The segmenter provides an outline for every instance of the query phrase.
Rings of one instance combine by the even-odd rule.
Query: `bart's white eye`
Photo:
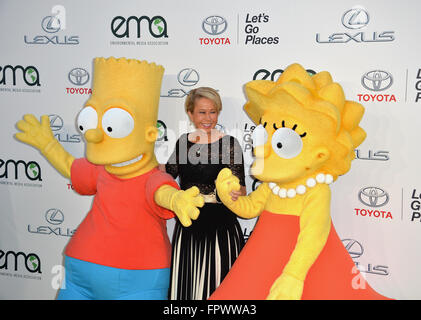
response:
[[[260,124],[254,129],[251,137],[253,142],[253,146],[254,148],[258,146],[266,144],[266,143],[268,139],[268,134],[266,130],[263,125]]]
[[[272,137],[272,147],[275,152],[279,157],[289,159],[293,158],[300,154],[301,150],[302,150],[303,144],[302,140],[299,134],[293,130],[288,128],[280,128],[275,131]]]
[[[89,106],[87,106],[81,110],[78,116],[77,122],[77,126],[80,131],[83,135],[87,130],[97,128],[98,122],[98,117],[97,113],[95,109]]]
[[[105,133],[109,136],[113,138],[122,138],[128,136],[132,131],[134,127],[134,120],[132,116],[126,111],[120,108],[112,108],[105,112],[102,118],[102,126]]]

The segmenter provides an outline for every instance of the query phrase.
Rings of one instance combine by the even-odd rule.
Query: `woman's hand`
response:
[[[241,186],[240,190],[232,190],[230,193],[231,198],[233,201],[237,201],[239,196],[245,196],[246,194],[246,188],[245,186]]]

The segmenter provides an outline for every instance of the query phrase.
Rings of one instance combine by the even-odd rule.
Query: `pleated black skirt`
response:
[[[205,300],[212,294],[222,281],[235,261],[244,245],[244,237],[239,223],[235,214],[222,204],[207,203],[200,210],[199,218],[189,227],[184,227],[177,221],[175,226],[172,243],[172,257],[171,274],[169,298],[172,300]]]

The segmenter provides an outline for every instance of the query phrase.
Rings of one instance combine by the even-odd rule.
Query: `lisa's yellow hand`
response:
[[[42,152],[46,148],[49,143],[55,139],[50,127],[49,116],[45,115],[41,117],[41,123],[33,114],[25,114],[24,119],[17,122],[17,128],[23,132],[16,133],[15,137],[19,140],[23,142],[33,146]]]
[[[239,182],[239,178],[233,175],[231,170],[227,168],[223,168],[219,173],[215,182],[217,193],[220,198],[224,204],[228,204],[233,202],[231,195],[231,191],[239,191],[241,187]]]
[[[303,290],[304,282],[286,273],[282,273],[273,284],[268,295],[267,300],[300,300],[302,295]]]
[[[204,203],[204,200],[200,193],[199,189],[195,186],[194,186],[184,191],[182,190],[177,191],[173,196],[171,200],[171,208],[177,216],[181,224],[186,227],[190,226],[192,224],[192,220],[196,220],[198,218],[200,211],[197,207],[203,207]]]

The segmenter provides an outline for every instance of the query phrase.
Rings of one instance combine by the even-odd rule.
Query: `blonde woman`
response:
[[[231,196],[234,201],[241,195],[246,195],[245,187],[243,159],[241,146],[235,138],[216,129],[220,112],[222,108],[221,98],[215,89],[205,87],[201,87],[191,91],[186,99],[185,110],[190,120],[195,127],[194,131],[182,135],[177,142],[174,151],[165,166],[166,171],[175,178],[179,177],[181,189],[185,190],[196,185],[205,199],[205,205],[200,210],[199,218],[188,227],[183,227],[177,219],[172,243],[173,247],[170,292],[170,300],[206,300],[220,284],[236,259],[244,244],[244,238],[236,215],[223,205],[216,194],[214,181],[222,168],[229,168],[240,180],[241,190],[231,192]]]

